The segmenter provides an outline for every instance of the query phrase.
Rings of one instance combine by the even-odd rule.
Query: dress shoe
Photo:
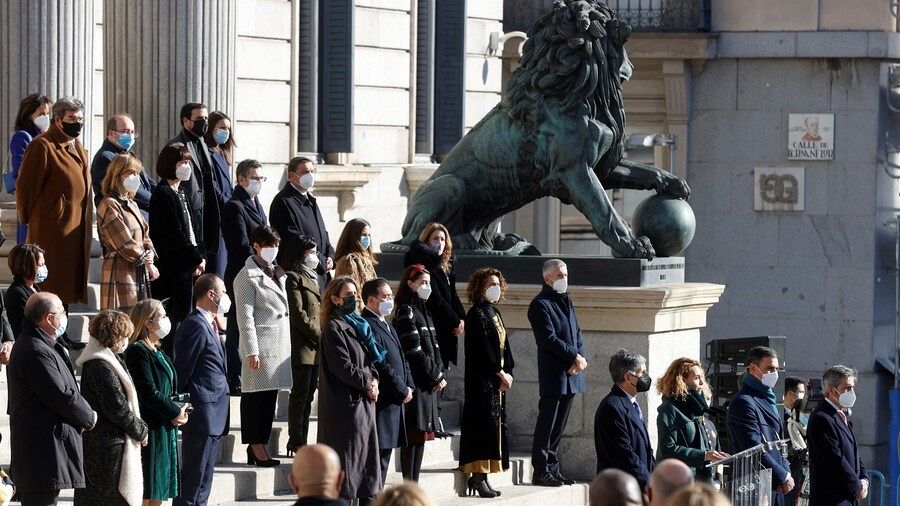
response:
[[[560,473],[556,473],[554,477],[563,484],[566,485],[572,485],[576,483],[576,481],[572,479],[568,478],[564,476]]]
[[[258,467],[275,467],[280,465],[280,461],[275,459],[269,458],[266,460],[261,460],[256,457],[253,452],[249,445],[247,448],[248,465],[255,465]]]
[[[532,484],[536,486],[551,487],[559,487],[563,485],[563,483],[550,473],[545,471],[545,472],[539,475],[540,476],[533,477]]]

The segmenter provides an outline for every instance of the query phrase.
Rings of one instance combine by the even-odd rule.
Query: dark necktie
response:
[[[848,421],[846,414],[842,411],[838,411],[838,413],[840,417],[845,424],[845,425],[849,426]]]

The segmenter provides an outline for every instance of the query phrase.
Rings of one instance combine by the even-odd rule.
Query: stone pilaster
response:
[[[86,146],[90,143],[93,108],[92,97],[94,70],[95,0],[2,0],[0,4],[0,111],[0,161],[4,162],[3,171],[8,170],[8,147],[20,101],[30,93],[40,93],[54,100],[64,96],[80,98],[85,104],[85,127],[81,137]]]
[[[234,118],[235,105],[236,0],[199,1],[167,0],[104,0],[104,44],[105,94],[104,114],[108,117],[119,112],[126,112],[132,116],[141,135],[134,149],[147,168],[153,170],[159,150],[165,142],[182,130],[179,115],[181,106],[188,102],[203,102],[213,111],[219,110]]]

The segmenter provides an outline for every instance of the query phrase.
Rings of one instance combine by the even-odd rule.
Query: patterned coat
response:
[[[149,234],[149,228],[134,200],[113,196],[107,196],[101,201],[97,210],[98,229],[104,257],[101,274],[101,309],[129,308],[141,300],[149,297],[149,282],[143,262],[145,255],[156,256]]]
[[[376,278],[377,276],[372,259],[368,254],[357,252],[352,252],[336,260],[335,267],[335,277],[346,275],[351,277],[357,284],[357,291],[361,292],[362,287],[365,282]]]
[[[277,282],[265,273],[256,263],[254,255],[246,260],[244,267],[236,276],[234,282],[234,293],[239,335],[239,348],[243,359],[252,355],[258,355],[261,363],[260,369],[252,370],[247,365],[246,360],[242,360],[242,392],[250,392],[284,389],[290,389],[293,383],[290,360],[291,356],[291,341],[289,319],[288,300],[285,287],[286,276],[281,276]]]

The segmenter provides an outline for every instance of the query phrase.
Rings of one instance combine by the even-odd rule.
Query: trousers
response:
[[[556,395],[541,396],[539,400],[538,413],[534,434],[532,449],[532,462],[535,477],[547,472],[554,475],[559,474],[560,466],[558,457],[559,447],[571,408],[574,394]]]

